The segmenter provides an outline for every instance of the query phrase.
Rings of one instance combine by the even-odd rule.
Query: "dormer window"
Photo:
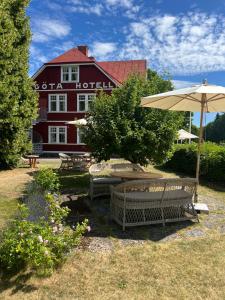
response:
[[[61,82],[78,82],[79,80],[79,66],[77,65],[66,65],[61,67]]]

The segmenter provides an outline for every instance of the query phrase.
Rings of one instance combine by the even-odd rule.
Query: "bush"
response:
[[[201,177],[213,181],[225,181],[225,147],[213,143],[207,142],[202,146],[201,151],[200,176]],[[197,144],[184,144],[175,146],[175,151],[171,159],[166,162],[163,166],[167,168],[193,176],[195,176],[197,156]]]
[[[75,246],[78,244],[82,235],[87,230],[87,220],[80,224],[73,230],[67,227],[63,227],[63,224],[59,222],[58,216],[60,212],[54,212],[51,217],[52,219],[51,223],[40,219],[40,222],[31,222],[27,220],[28,210],[25,205],[19,205],[19,212],[17,217],[8,228],[4,231],[0,248],[0,262],[2,270],[6,272],[13,272],[29,268],[31,269],[40,275],[48,275],[65,259],[65,255]],[[64,207],[63,216],[66,216],[66,211]]]
[[[58,191],[60,186],[58,177],[56,173],[51,169],[50,168],[46,168],[36,172],[38,173],[34,176],[35,182],[42,191],[45,191],[54,192]]]
[[[34,195],[38,194],[44,198],[47,212],[46,216],[42,213],[35,218],[31,218],[32,210],[28,203],[28,207],[24,204],[19,206],[18,214],[16,218],[2,234],[0,248],[0,263],[2,271],[7,272],[14,272],[29,268],[33,270],[40,275],[50,275],[56,267],[65,259],[66,255],[72,248],[78,244],[83,233],[88,229],[86,220],[72,229],[65,225],[64,221],[69,212],[69,208],[60,206],[60,195],[47,193],[46,190],[55,190],[59,187],[57,175],[50,169],[46,169],[38,172],[35,178],[35,183],[32,187],[32,191]],[[28,196],[33,195],[28,193]]]

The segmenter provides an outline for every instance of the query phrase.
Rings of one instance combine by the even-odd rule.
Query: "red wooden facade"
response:
[[[87,147],[79,141],[78,134],[79,129],[72,125],[67,124],[68,121],[84,118],[88,112],[87,109],[89,97],[93,100],[91,95],[96,95],[97,89],[103,89],[106,93],[111,93],[112,89],[121,85],[131,73],[139,73],[146,76],[146,60],[115,62],[96,62],[93,57],[88,57],[88,48],[85,46],[79,46],[66,52],[60,56],[41,67],[33,77],[36,83],[35,87],[39,94],[39,116],[33,127],[33,144],[41,146],[40,151],[50,153],[66,152],[70,153],[75,152],[84,152],[88,151]]]

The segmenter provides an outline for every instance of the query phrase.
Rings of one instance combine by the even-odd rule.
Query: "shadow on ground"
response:
[[[11,296],[15,295],[17,292],[30,293],[38,289],[38,288],[33,285],[28,283],[29,279],[31,278],[33,274],[32,272],[27,272],[29,273],[21,273],[17,275],[12,273],[10,277],[9,274],[7,276],[3,276],[2,274],[1,278],[0,293],[6,290],[11,289],[12,289],[11,294]]]
[[[110,198],[98,198],[90,202],[88,196],[78,196],[71,199],[69,194],[70,201],[64,201],[62,205],[69,207],[71,211],[68,217],[67,221],[69,225],[74,225],[78,222],[82,222],[86,218],[88,219],[91,227],[91,231],[88,235],[89,237],[112,238],[122,240],[127,239],[139,241],[144,241],[148,240],[153,241],[157,241],[174,239],[178,238],[177,233],[181,230],[188,227],[192,227],[195,223],[191,221],[172,223],[167,223],[165,227],[162,226],[162,224],[150,225],[135,227],[126,228],[124,232],[120,226],[110,219]]]

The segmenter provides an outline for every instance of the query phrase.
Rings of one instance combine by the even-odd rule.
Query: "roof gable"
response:
[[[94,62],[91,59],[76,48],[72,48],[61,55],[46,63],[47,64],[53,64],[70,63],[83,63],[88,62],[86,63]]]

